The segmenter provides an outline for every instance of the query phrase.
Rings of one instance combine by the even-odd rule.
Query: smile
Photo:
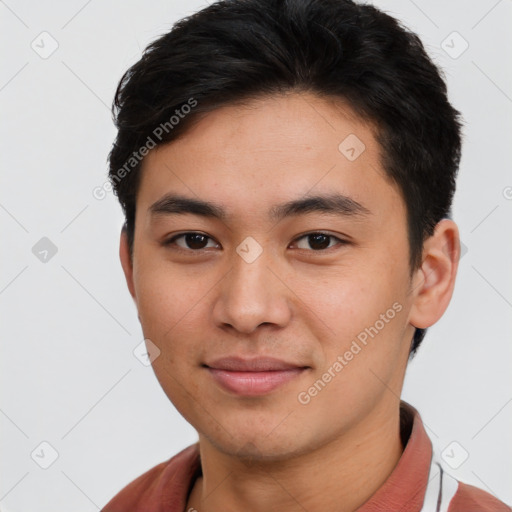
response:
[[[216,383],[229,392],[242,396],[257,396],[267,394],[273,391],[296,378],[309,368],[271,358],[263,358],[248,360],[237,358],[224,358],[209,364],[204,365]]]

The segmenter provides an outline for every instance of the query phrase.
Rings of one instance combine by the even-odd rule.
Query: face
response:
[[[409,319],[412,303],[405,205],[397,187],[386,177],[372,127],[362,122],[348,107],[306,93],[261,99],[248,105],[224,107],[208,114],[181,139],[153,150],[145,159],[137,198],[133,264],[127,273],[145,335],[161,352],[153,362],[154,371],[169,399],[206,440],[226,454],[256,454],[270,458],[284,458],[312,450],[354,430],[400,395],[413,329]]]

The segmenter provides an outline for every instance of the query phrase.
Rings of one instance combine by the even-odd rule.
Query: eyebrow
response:
[[[302,215],[315,212],[324,213],[346,217],[365,217],[371,215],[371,211],[361,204],[350,197],[337,193],[309,196],[273,206],[269,212],[269,218],[275,222],[287,217]],[[209,218],[215,218],[224,221],[228,218],[228,214],[222,206],[209,201],[191,198],[176,194],[167,194],[152,205],[149,210],[152,216],[161,216],[191,214]]]

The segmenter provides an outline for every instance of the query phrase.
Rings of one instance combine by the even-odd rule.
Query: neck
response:
[[[271,510],[286,512],[299,509],[315,512],[334,510],[341,512],[354,511],[367,501],[383,484],[396,466],[403,450],[400,438],[399,402],[393,402],[394,409],[391,414],[388,403],[385,409],[372,411],[372,418],[366,418],[348,432],[315,450],[283,461],[262,462],[258,461],[250,464],[239,460],[236,456],[222,453],[206,439],[200,435],[200,453],[203,476],[197,480],[190,495],[186,510],[195,509],[200,512],[241,511],[256,512]]]

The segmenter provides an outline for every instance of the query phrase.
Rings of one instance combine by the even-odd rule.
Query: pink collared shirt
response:
[[[439,462],[433,456],[431,441],[425,431],[419,413],[411,406],[402,401],[401,406],[401,424],[404,432],[411,432],[398,463],[391,474],[381,487],[355,512],[512,512],[511,508],[488,493],[472,486],[459,482],[449,475]],[[185,512],[188,496],[197,477],[201,475],[201,468],[198,442],[185,449],[167,461],[156,466],[136,479],[119,492],[102,510],[102,512]]]

